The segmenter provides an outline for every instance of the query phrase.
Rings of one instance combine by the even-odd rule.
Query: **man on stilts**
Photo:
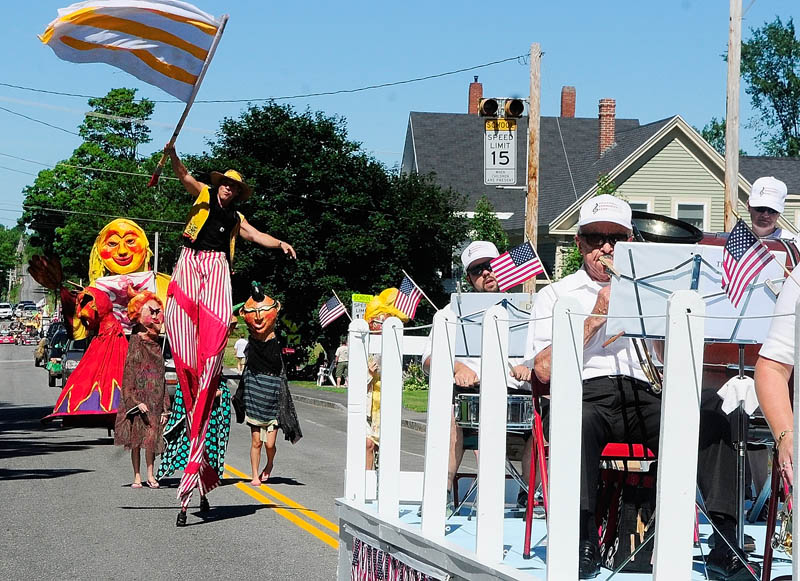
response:
[[[291,245],[253,227],[234,207],[249,198],[253,191],[236,170],[211,173],[211,186],[202,183],[191,176],[177,155],[171,142],[164,150],[171,160],[173,170],[189,194],[195,198],[184,232],[184,243],[167,294],[166,325],[180,386],[186,407],[190,441],[189,459],[178,489],[181,506],[175,525],[185,526],[187,509],[193,490],[198,487],[204,497],[219,484],[219,478],[205,454],[204,443],[208,422],[221,372],[223,355],[228,336],[228,327],[232,314],[230,262],[233,258],[235,242],[238,236],[267,248],[279,249],[292,258],[297,258]]]

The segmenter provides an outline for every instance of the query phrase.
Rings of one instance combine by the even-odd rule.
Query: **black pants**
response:
[[[602,451],[609,442],[643,443],[656,453],[658,453],[661,406],[661,398],[650,390],[649,384],[623,375],[588,379],[583,383],[581,481],[580,504],[582,519],[588,529],[596,531],[593,520],[596,511],[597,491]],[[721,410],[721,401],[714,389],[703,389],[701,400],[698,469],[698,483],[710,513],[730,518],[736,516],[736,460],[734,414],[728,417]],[[549,432],[549,406],[543,406],[544,433]]]

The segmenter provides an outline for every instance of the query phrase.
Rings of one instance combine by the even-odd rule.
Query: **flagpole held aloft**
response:
[[[344,304],[338,296],[335,290],[331,289],[334,295],[344,309],[345,314],[347,315],[349,320],[352,322],[352,318],[350,314],[347,311],[347,309]]]
[[[440,310],[431,300],[424,292],[421,288],[405,270],[401,269],[404,274],[416,287],[420,292],[425,299],[431,304],[436,311]]]
[[[193,104],[205,75],[209,67],[227,23],[229,15],[225,14],[221,16],[221,20],[214,39],[209,49],[208,54],[185,108],[170,139],[168,144],[174,146],[178,136]],[[162,153],[161,157],[147,187],[154,187],[158,182],[168,157],[166,153]]]

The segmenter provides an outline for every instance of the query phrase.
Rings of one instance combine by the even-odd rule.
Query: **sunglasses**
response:
[[[241,310],[242,314],[255,313],[265,313],[280,307],[280,302],[276,302],[268,306],[259,306],[255,308],[251,308],[243,307]]]
[[[492,271],[491,261],[487,261],[482,263],[469,267],[466,272],[470,275],[478,277],[477,276],[481,275],[484,270],[489,272],[493,272]]]
[[[601,247],[607,243],[613,246],[618,242],[626,241],[629,240],[629,235],[620,233],[613,234],[597,233],[579,233],[578,236],[582,238],[589,246],[598,248]]]
[[[766,207],[751,207],[751,209],[757,213],[766,213],[770,215],[780,214],[779,213],[778,211],[772,208]]]
[[[147,307],[149,311],[152,316],[158,316],[162,311],[162,309],[161,308],[157,308]]]

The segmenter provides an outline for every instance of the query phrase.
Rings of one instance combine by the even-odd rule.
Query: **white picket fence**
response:
[[[424,471],[420,473],[400,472],[400,446],[403,355],[420,353],[418,338],[405,337],[402,323],[394,317],[384,322],[382,336],[370,334],[364,320],[353,321],[349,328],[349,387],[345,491],[339,505],[365,509],[377,497],[377,525],[389,525],[393,531],[405,531],[431,550],[454,551],[445,538],[445,512],[456,324],[456,315],[446,308],[434,316]],[[699,394],[702,378],[705,303],[695,291],[678,291],[669,298],[668,305],[657,485],[656,529],[653,578],[660,581],[691,578],[699,418]],[[575,300],[565,296],[557,301],[553,317],[553,346],[551,387],[547,580],[560,581],[578,578],[578,533],[581,412],[581,374],[583,325],[586,315]],[[508,325],[506,310],[498,305],[487,310],[483,319],[480,383],[480,412],[476,543],[473,551],[464,556],[499,573],[497,577],[527,579],[533,577],[503,564],[503,535],[507,399],[506,392]],[[365,470],[366,404],[368,378],[367,359],[370,352],[382,354],[381,391],[380,478]],[[413,529],[399,520],[401,501],[422,502],[421,525]],[[800,361],[800,326],[796,326],[795,361]],[[373,526],[369,534],[380,539],[389,527]],[[800,373],[795,374],[795,401],[800,401]],[[800,413],[795,416],[795,432],[800,434]],[[798,579],[796,558],[792,568]],[[794,480],[798,481],[798,461]]]

